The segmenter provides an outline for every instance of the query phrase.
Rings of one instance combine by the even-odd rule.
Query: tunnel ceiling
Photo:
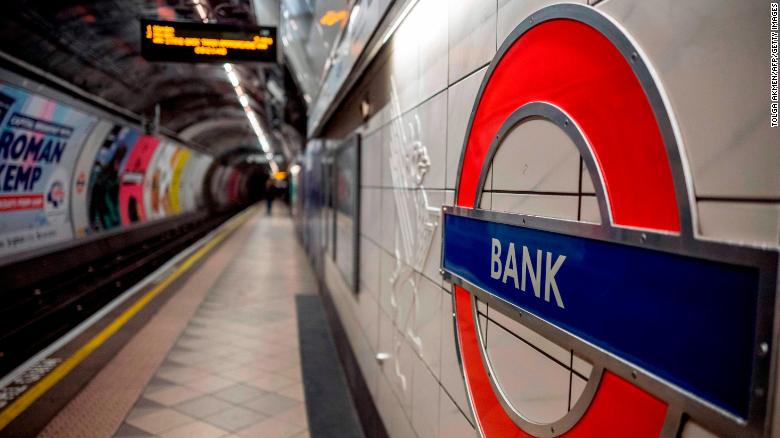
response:
[[[3,6],[4,12],[0,18],[0,39],[3,51],[122,107],[150,118],[154,113],[155,104],[160,104],[161,125],[179,133],[211,118],[234,119],[231,123],[214,124],[209,131],[199,130],[188,138],[210,149],[217,156],[229,149],[257,142],[221,64],[150,63],[140,57],[140,30],[139,17],[200,21],[190,0],[104,0],[100,1],[30,0],[6,2]],[[236,65],[242,80],[242,85],[252,98],[252,105],[265,126],[278,125],[277,117],[265,102],[271,95],[265,91],[265,78],[278,68],[249,64]],[[211,15],[221,22],[256,23],[249,0],[210,0]]]

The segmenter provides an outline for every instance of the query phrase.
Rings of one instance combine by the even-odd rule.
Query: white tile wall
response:
[[[375,360],[376,350],[372,348],[364,338],[357,338],[354,342],[350,338],[350,344],[351,344],[360,368],[369,390],[374,397],[377,393],[376,383],[379,372],[379,366]]]
[[[396,216],[396,207],[394,191],[391,189],[381,190],[381,209],[377,211],[379,218],[381,218],[381,235],[380,242],[383,249],[389,252],[393,252],[395,247],[395,241],[396,225],[397,221]]]
[[[569,387],[570,371],[525,343],[519,342],[515,337],[500,326],[488,321],[488,341],[486,347],[497,381],[501,386],[513,407],[530,420],[542,423],[550,423],[562,418],[568,411]]]
[[[449,80],[451,84],[491,61],[496,50],[496,11],[497,5],[495,1],[473,0],[450,0],[448,9],[449,23]]]
[[[473,438],[478,435],[474,428],[462,411],[456,405],[443,389],[440,392],[439,438]]]
[[[392,187],[393,185],[392,175],[390,167],[390,146],[392,138],[392,126],[389,122],[381,128],[382,147],[381,164],[381,187]],[[392,101],[388,106],[388,107],[392,105]]]
[[[575,405],[581,396],[584,391],[587,384],[587,381],[579,377],[575,374],[571,374],[571,396],[569,401],[570,405],[570,409]]]
[[[389,435],[394,438],[396,437],[403,438],[416,438],[415,432],[407,415],[401,406],[387,379],[382,374],[377,378],[378,386],[378,407],[384,423]]]
[[[539,119],[531,119],[520,124],[510,132],[498,148],[492,164],[494,174],[493,179],[493,190],[537,191],[578,193],[580,156],[576,146],[564,131],[551,122]]]
[[[423,267],[423,274],[430,280],[437,284],[442,285],[442,278],[439,272],[441,259],[441,224],[440,219],[438,225],[435,231],[429,252]],[[426,190],[429,206],[432,208],[440,209],[444,203],[447,192],[440,190]]]
[[[447,131],[447,154],[446,187],[454,190],[457,177],[457,172],[466,131],[476,97],[487,68],[483,68],[465,78],[461,81],[452,85],[448,90],[448,101],[447,112],[448,116]]]
[[[704,237],[735,242],[746,242],[754,244],[777,245],[780,241],[780,203],[749,203],[700,201],[698,205],[699,221],[699,230]]]
[[[381,168],[382,162],[381,158],[382,138],[382,130],[376,130],[376,131],[362,138],[361,163],[361,186],[379,187],[381,184]]]
[[[456,352],[452,311],[452,298],[449,294],[443,298],[442,309],[442,325],[441,380],[442,386],[446,388],[449,394],[454,400],[463,412],[469,413],[463,377]],[[450,336],[445,335],[449,332]]]
[[[430,161],[430,167],[423,181],[423,187],[430,189],[445,189],[446,163],[446,135],[442,135],[447,131],[447,92],[445,91],[436,95],[422,104],[415,110],[420,129],[420,140],[427,150]]]
[[[375,300],[379,301],[380,291],[380,273],[381,249],[377,246],[375,242],[361,235],[360,240],[360,271],[359,279],[361,286],[361,290],[373,296]]]
[[[361,370],[371,393],[376,395],[376,377],[378,373],[378,365],[374,359],[377,351],[380,319],[378,319],[379,309],[374,297],[366,291],[355,295],[348,287],[341,274],[330,259],[326,258],[325,263],[325,280],[332,295],[333,300],[341,321]]]
[[[360,232],[365,236],[378,243],[382,242],[381,225],[379,214],[382,205],[381,190],[373,188],[362,188],[361,192],[360,211],[361,209]]]
[[[393,324],[392,319],[389,315],[382,310],[378,314],[379,326],[378,347],[377,352],[385,353],[392,356],[390,359],[384,362],[381,366],[382,372],[388,375],[393,365],[393,337],[395,332],[395,328]]]
[[[523,339],[530,344],[564,364],[568,364],[571,359],[571,355],[569,351],[561,347],[537,333],[505,315],[500,312],[491,310],[489,314],[491,319]]]
[[[412,408],[412,424],[418,437],[421,438],[433,438],[438,436],[439,416],[439,383],[430,372],[423,362],[419,360],[415,360],[414,371],[414,380]]]
[[[451,297],[439,274],[440,227],[436,231],[429,256],[415,278],[419,286],[416,313],[410,313],[412,291],[398,291],[398,310],[390,305],[390,276],[395,268],[394,258],[396,213],[389,162],[391,130],[401,122],[392,118],[402,114],[403,125],[409,135],[409,121],[419,121],[419,139],[427,148],[432,165],[424,182],[430,206],[451,205],[466,128],[482,78],[497,48],[517,24],[535,10],[556,0],[420,0],[393,37],[392,52],[386,66],[394,95],[364,126],[362,194],[361,285],[363,294],[358,298],[344,291],[338,293],[337,306],[388,431],[392,437],[475,437],[454,342]],[[597,6],[622,24],[640,45],[668,93],[674,114],[680,124],[698,196],[777,199],[780,193],[780,152],[768,127],[762,82],[750,79],[765,73],[755,66],[764,36],[746,31],[759,15],[759,5],[705,4],[706,0],[641,2],[634,0],[606,0]],[[514,132],[503,149],[485,190],[563,192],[574,195],[524,194],[487,192],[483,208],[593,222],[599,222],[598,205],[593,195],[593,183],[568,138],[538,122]],[[515,403],[526,415],[550,421],[568,410],[569,396],[575,401],[587,383],[563,365],[571,363],[574,371],[588,377],[593,367],[572,353],[492,310],[490,316],[542,351],[546,356],[491,323],[488,329],[488,348],[499,369],[499,377],[517,375],[519,362],[534,379],[504,378]],[[700,230],[704,237],[769,244],[779,243],[780,204],[767,202],[718,202],[703,200],[697,204]],[[394,366],[397,359],[408,381],[406,392],[400,389]],[[404,331],[411,328],[422,341],[421,349],[413,347]],[[374,358],[377,351],[388,352],[392,358],[380,367]],[[699,18],[704,9],[709,16],[705,26]],[[395,351],[395,341],[403,339],[403,349]],[[698,436],[689,425],[685,433]]]
[[[389,105],[385,105],[381,108],[372,107],[371,110],[373,114],[367,122],[360,128],[363,134],[368,135],[376,133],[388,121],[387,116],[389,108]],[[370,105],[375,105],[375,103],[370,103],[369,101]],[[387,63],[384,65],[387,66]]]
[[[380,259],[380,306],[387,315],[394,315],[395,310],[391,302],[392,287],[390,279],[395,269],[396,263],[395,259],[392,255],[385,251],[381,251]]]
[[[414,107],[419,101],[420,66],[418,24],[414,19],[415,15],[411,13],[401,24],[392,38],[391,77],[391,99],[396,99],[401,112],[405,112]],[[395,104],[391,102],[391,115],[396,116]]]
[[[594,196],[581,196],[580,215],[580,220],[584,222],[594,223],[601,224],[600,211],[597,198]]]
[[[402,408],[408,417],[411,417],[412,409],[412,388],[414,387],[413,374],[414,364],[417,359],[417,355],[407,337],[402,332],[398,331],[394,343],[400,341],[400,349],[395,350],[398,357],[398,370],[394,367],[389,369],[385,368],[386,375],[389,375],[389,381],[399,400]]]
[[[395,289],[396,306],[396,315],[395,322],[398,329],[408,333],[408,330],[413,329],[415,317],[414,312],[414,307],[419,307],[419,287],[417,282],[405,281],[399,283]],[[415,275],[415,280],[419,279],[420,275]]]
[[[572,220],[577,220],[578,202],[578,196],[573,196],[524,194],[504,193],[497,193],[493,192],[492,207],[495,211],[544,216],[548,217]]]
[[[396,408],[397,402],[394,401],[394,396],[391,390],[384,374],[380,373],[377,377],[376,382],[377,392],[374,400],[381,418],[390,437],[395,436],[392,429],[393,412]],[[384,365],[386,368],[387,364]]]
[[[357,312],[358,320],[361,330],[371,349],[374,353],[378,348],[378,337],[379,323],[378,319],[379,307],[375,297],[373,295],[365,293],[349,296],[348,294],[345,299],[351,299],[355,304],[354,312]],[[351,291],[346,292],[351,293]]]
[[[419,98],[424,100],[446,88],[448,83],[448,14],[449,0],[420,0],[412,13],[419,29],[417,36],[420,46],[419,53],[420,63]]]
[[[765,24],[768,16],[766,2],[712,2],[708,0],[658,0],[650,2],[626,0],[608,0],[596,6],[621,24],[646,54],[668,96],[682,135],[687,157],[692,168],[695,191],[698,196],[757,197],[777,198],[780,193],[780,153],[777,130],[770,127],[767,102],[768,90],[768,45]]]
[[[489,191],[483,191],[480,200],[478,207],[481,209],[491,210],[493,205],[492,200],[493,193]]]
[[[581,358],[575,354],[573,357],[573,369],[577,372],[586,377],[590,376],[593,368],[592,364],[585,360]]]
[[[432,282],[424,277],[420,276],[419,281],[418,306],[414,316],[414,332],[418,336],[420,344],[417,352],[430,369],[438,376],[440,372],[441,339],[442,335],[441,326],[442,299],[450,296],[444,292],[439,285]]]
[[[389,354],[389,359],[384,362],[381,367],[382,375],[388,386],[392,392],[398,408],[410,415],[411,411],[413,380],[413,367],[416,356],[403,335],[396,327],[389,316],[380,311],[379,351]],[[397,348],[400,341],[400,349]]]
[[[590,173],[585,165],[584,161],[581,160],[582,175],[581,177],[582,181],[581,186],[581,192],[588,194],[595,194],[595,190],[593,182],[593,177]]]

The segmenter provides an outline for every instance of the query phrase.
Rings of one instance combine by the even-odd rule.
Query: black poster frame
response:
[[[361,135],[356,133],[339,143],[330,151],[332,167],[331,183],[332,215],[332,258],[344,279],[350,287],[353,293],[357,294],[360,289],[359,285],[360,237],[361,195],[360,197],[361,174]],[[354,149],[354,160],[352,172],[354,176],[353,186],[351,192],[353,209],[352,250],[352,273],[347,273],[342,270],[337,257],[339,242],[337,238],[339,199],[336,192],[338,186],[337,180],[343,160],[338,159],[344,154]]]

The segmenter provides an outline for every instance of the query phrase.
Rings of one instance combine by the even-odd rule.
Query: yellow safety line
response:
[[[244,222],[253,209],[244,212],[231,224],[189,257],[161,282],[148,292],[94,337],[71,356],[56,367],[47,375],[19,397],[0,414],[0,431],[5,427],[56,384],[122,327],[135,315],[208,252],[223,240],[233,231]]]

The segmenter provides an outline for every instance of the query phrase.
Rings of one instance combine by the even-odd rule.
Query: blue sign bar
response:
[[[709,402],[745,419],[749,406],[756,330],[759,272],[757,268],[718,262],[661,251],[493,222],[445,212],[442,263],[445,270],[515,307],[528,312],[676,385]]]

